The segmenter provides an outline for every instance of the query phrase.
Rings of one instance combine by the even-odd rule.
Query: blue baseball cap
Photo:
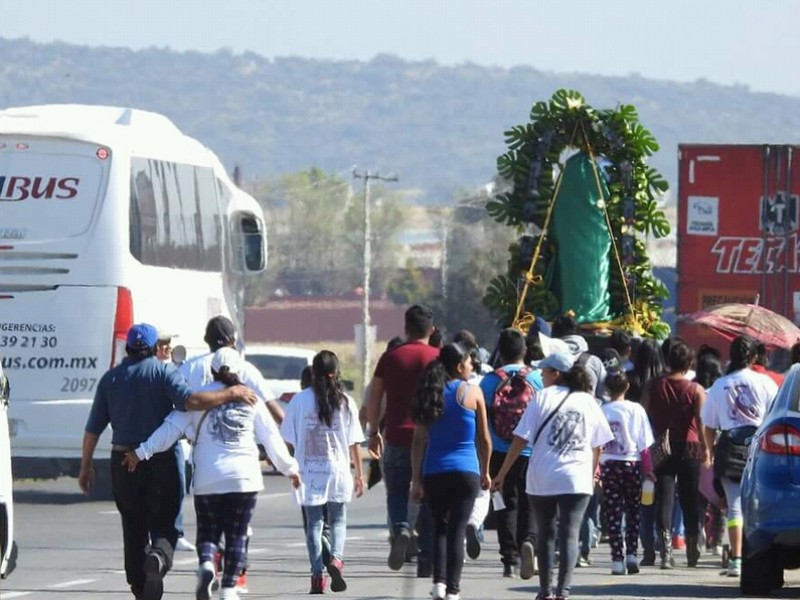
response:
[[[540,361],[537,366],[541,369],[546,367],[564,373],[568,372],[573,367],[575,360],[571,355],[561,352],[556,352],[549,355]]]
[[[141,350],[155,346],[159,338],[159,334],[154,326],[144,323],[140,323],[132,325],[128,332],[126,343],[128,347],[137,350]]]

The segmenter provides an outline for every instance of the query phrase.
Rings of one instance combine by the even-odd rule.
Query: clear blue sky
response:
[[[443,64],[474,63],[507,67],[522,64],[545,70],[621,75],[636,73],[646,77],[684,81],[702,78],[725,84],[743,83],[758,91],[769,91],[800,96],[800,0],[448,0],[2,0],[0,35],[7,38],[26,37],[36,41],[59,40],[78,44],[138,47],[156,46],[209,52],[226,46],[236,52],[249,50],[269,57],[293,55],[316,58],[368,60],[380,52],[415,60],[432,58]]]

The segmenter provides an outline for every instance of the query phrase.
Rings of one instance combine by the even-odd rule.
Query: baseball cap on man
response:
[[[568,372],[573,367],[575,360],[571,355],[561,352],[554,352],[538,362],[538,367],[542,369],[546,367],[564,373]]]
[[[217,347],[226,346],[235,341],[236,331],[234,324],[229,318],[219,315],[209,320],[206,328],[205,339],[206,343],[213,347]]]
[[[226,346],[216,351],[212,357],[211,366],[212,371],[219,373],[223,367],[227,367],[228,371],[235,373],[238,373],[243,363],[242,358],[238,351],[231,347]]]
[[[126,345],[134,350],[141,350],[155,346],[158,339],[158,333],[155,327],[146,323],[141,323],[132,325],[127,334]]]

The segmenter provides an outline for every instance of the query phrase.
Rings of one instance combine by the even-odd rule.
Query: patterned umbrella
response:
[[[800,328],[786,318],[764,307],[754,304],[729,303],[717,305],[705,310],[690,314],[684,317],[686,321],[707,326],[716,331],[728,339],[741,335],[747,335],[768,346],[775,347],[789,348],[800,340]]]

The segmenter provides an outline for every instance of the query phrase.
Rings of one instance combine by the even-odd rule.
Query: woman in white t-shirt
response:
[[[284,474],[290,477],[295,488],[300,486],[299,468],[282,439],[278,428],[263,402],[252,405],[240,402],[231,402],[206,411],[172,411],[156,431],[134,451],[126,454],[124,462],[132,472],[140,460],[147,460],[156,453],[165,451],[184,435],[193,441],[193,493],[197,524],[196,544],[199,562],[196,593],[197,600],[209,600],[215,575],[214,558],[219,546],[221,534],[225,535],[221,596],[223,600],[239,599],[235,584],[246,563],[247,530],[255,508],[258,492],[264,488],[257,443],[263,444],[272,463]],[[200,391],[211,391],[240,384],[240,376],[244,369],[244,361],[235,349],[226,347],[215,351],[210,365],[214,382],[202,387]]]
[[[346,534],[346,503],[352,499],[353,490],[357,496],[363,495],[364,487],[360,446],[364,439],[355,402],[345,394],[340,378],[338,357],[332,352],[323,349],[312,360],[312,386],[295,395],[287,408],[281,430],[283,437],[294,450],[304,484],[297,492],[298,503],[303,507],[307,522],[306,541],[311,567],[311,594],[323,594],[327,586],[323,571],[322,548],[322,535],[326,510],[330,531],[331,559],[326,568],[331,578],[331,590],[335,592],[343,591],[348,587],[343,577],[344,566],[343,557]],[[351,473],[351,461],[355,468],[355,481]]]
[[[625,395],[629,388],[629,383],[625,372],[620,370],[610,370],[605,381],[605,387],[612,399],[602,406],[602,411],[608,422],[614,437],[603,448],[600,460],[603,494],[602,507],[607,519],[607,526],[612,557],[612,574],[619,575],[639,573],[639,567],[637,558],[642,484],[643,477],[655,481],[648,450],[654,439],[647,414],[641,405],[625,399]],[[623,547],[622,523],[624,515],[625,521],[625,543]]]
[[[504,478],[526,444],[532,447],[532,453],[527,470],[526,491],[533,505],[538,527],[537,552],[539,559],[540,591],[536,600],[568,599],[573,571],[578,558],[580,526],[594,488],[596,472],[602,446],[614,438],[608,423],[590,390],[591,384],[585,368],[573,365],[572,357],[563,353],[554,353],[539,362],[544,386],[537,396],[537,401],[530,403],[514,432],[514,437],[503,464],[492,484],[493,489],[502,490]],[[552,572],[555,561],[556,535],[560,553],[557,585],[552,585]]]
[[[769,376],[750,370],[756,359],[757,344],[752,338],[741,336],[732,341],[730,347],[730,364],[726,375],[717,379],[708,391],[700,415],[707,447],[714,447],[718,429],[723,435],[730,430],[747,425],[756,427],[761,424],[778,391],[778,386]],[[741,573],[742,529],[743,524],[741,504],[740,480],[733,480],[728,477],[721,477],[720,481],[725,491],[727,503],[727,521],[731,551],[727,575],[738,578]],[[718,460],[715,452],[713,460]]]

